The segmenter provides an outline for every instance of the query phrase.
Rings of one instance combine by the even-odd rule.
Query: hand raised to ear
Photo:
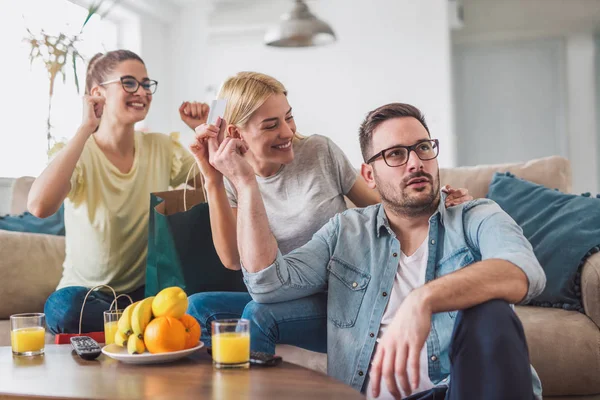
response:
[[[219,144],[222,140],[219,141],[219,137],[223,138],[226,122],[218,118],[215,125],[211,125],[204,123],[198,126],[195,130],[195,136],[194,141],[190,146],[190,150],[194,156],[202,174],[207,182],[222,180],[222,174],[210,164],[210,154],[218,152]]]
[[[244,155],[248,150],[248,146],[243,140],[226,136],[216,151],[213,151],[213,144],[209,144],[209,156],[210,164],[224,175],[238,190],[252,180],[255,180],[255,174],[253,168],[248,162]]]

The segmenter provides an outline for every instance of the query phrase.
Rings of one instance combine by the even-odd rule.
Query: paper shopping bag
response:
[[[200,292],[215,291],[247,291],[241,271],[235,271],[225,268],[218,257],[213,242],[209,216],[209,207],[201,190],[173,190],[171,191],[152,193],[150,207],[148,248],[145,295],[152,296],[164,288],[172,286],[179,286],[189,295]]]

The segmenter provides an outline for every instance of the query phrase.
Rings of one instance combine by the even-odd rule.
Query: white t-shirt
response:
[[[402,302],[411,291],[425,284],[425,276],[428,258],[428,239],[427,237],[413,255],[407,256],[401,252],[400,256],[398,269],[395,275],[393,286],[381,323],[377,341],[378,342],[393,319]],[[427,347],[425,344],[420,352],[420,382],[418,387],[412,394],[432,389],[434,386],[429,377],[428,370]],[[381,379],[380,394],[377,400],[394,400],[386,385],[384,379]],[[367,387],[367,399],[373,399],[371,389],[370,372]],[[399,380],[397,380],[397,384],[402,393],[402,397],[407,397],[401,389]]]

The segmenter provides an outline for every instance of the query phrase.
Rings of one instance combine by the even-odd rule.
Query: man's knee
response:
[[[497,322],[495,321],[507,321],[513,319],[515,316],[514,312],[510,306],[505,300],[495,299],[461,311],[463,322],[476,325],[489,326],[491,322],[492,324]]]
[[[520,321],[513,310],[507,302],[503,300],[495,299],[459,312],[456,329],[461,331],[464,334],[470,335],[469,341],[476,340],[482,340],[487,341],[505,338],[513,338],[515,334],[520,335],[523,333]]]

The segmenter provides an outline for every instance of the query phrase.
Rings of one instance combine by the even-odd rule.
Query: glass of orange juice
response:
[[[104,312],[104,322],[105,344],[107,345],[115,343],[115,335],[118,329],[118,321],[122,314],[123,310],[109,310]]]
[[[24,314],[16,314],[10,316],[11,330],[11,341],[12,351],[14,355],[23,356],[32,356],[44,354],[45,338],[45,314],[41,313],[26,313]]]
[[[243,319],[229,319],[225,320],[217,320],[212,322],[212,350],[213,366],[220,369],[229,368],[248,368],[250,356],[250,324],[249,320]]]

